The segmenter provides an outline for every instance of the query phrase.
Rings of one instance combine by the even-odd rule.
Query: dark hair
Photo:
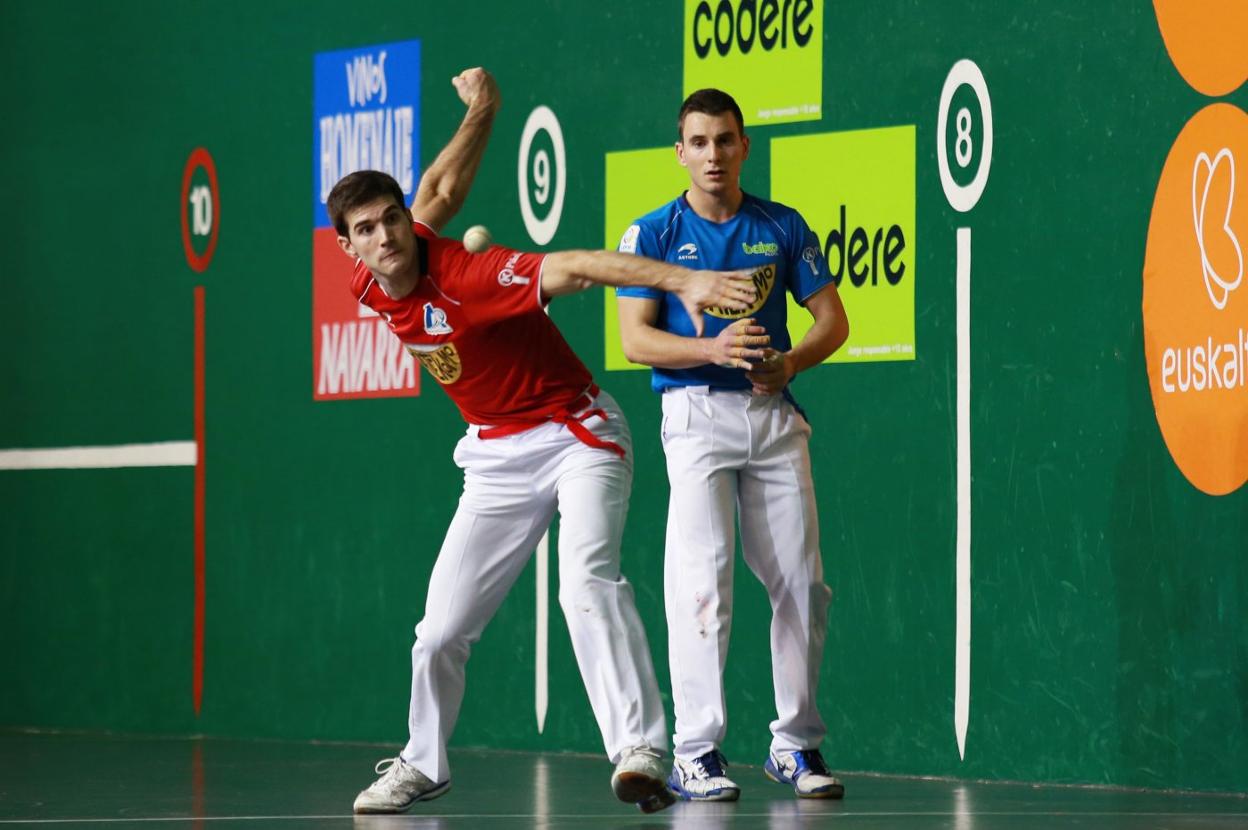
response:
[[[685,118],[688,113],[695,112],[715,116],[729,111],[735,116],[740,134],[744,136],[744,121],[741,109],[731,95],[716,88],[704,88],[691,93],[682,104],[678,116],[678,140],[683,141],[683,126]]]
[[[348,174],[337,182],[329,194],[326,204],[328,215],[338,233],[344,237],[349,236],[345,215],[352,210],[382,198],[391,197],[401,209],[405,204],[403,191],[395,179],[384,172],[373,170],[363,170]]]

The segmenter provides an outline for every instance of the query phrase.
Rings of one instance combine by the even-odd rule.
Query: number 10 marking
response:
[[[197,236],[205,236],[210,233],[212,224],[212,197],[210,189],[204,185],[200,185],[193,188],[189,198],[189,202],[192,208],[191,223],[192,233]]]

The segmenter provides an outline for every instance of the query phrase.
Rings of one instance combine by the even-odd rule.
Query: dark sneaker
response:
[[[844,797],[844,786],[829,771],[818,749],[811,749],[777,754],[771,752],[764,768],[765,774],[774,781],[791,785],[799,798],[813,798],[838,799]]]
[[[691,761],[675,758],[668,784],[680,799],[694,801],[737,801],[740,795],[740,788],[726,775],[725,768],[728,762],[718,750],[712,750]]]

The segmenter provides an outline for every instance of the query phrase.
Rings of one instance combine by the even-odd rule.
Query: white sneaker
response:
[[[436,784],[399,757],[381,760],[374,768],[381,777],[358,795],[353,806],[354,813],[395,813],[407,811],[416,801],[430,800],[445,794],[450,788],[450,780]]]
[[[831,775],[818,749],[810,749],[778,754],[770,753],[763,769],[768,778],[774,781],[791,785],[799,798],[817,798],[838,799],[844,797],[844,788],[841,782]]]
[[[675,802],[676,797],[668,787],[665,780],[668,771],[658,751],[644,745],[625,750],[617,764],[611,779],[612,790],[621,801],[635,803],[642,812],[651,813],[664,809]]]
[[[740,788],[726,775],[725,768],[728,762],[718,750],[712,750],[691,761],[675,758],[671,775],[669,779],[669,786],[682,800],[703,801],[737,801],[740,795]]]

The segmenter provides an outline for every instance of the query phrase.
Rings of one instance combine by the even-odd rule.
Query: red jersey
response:
[[[467,423],[482,425],[535,424],[575,408],[592,384],[592,377],[545,312],[539,284],[544,255],[523,253],[497,245],[480,254],[469,254],[458,241],[439,237],[426,224],[412,223],[428,251],[423,275],[411,294],[396,300],[386,295],[362,260],[355,264],[350,289],[358,301],[380,314],[404,345],[448,392]]]

